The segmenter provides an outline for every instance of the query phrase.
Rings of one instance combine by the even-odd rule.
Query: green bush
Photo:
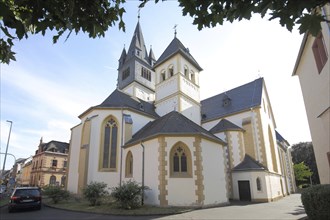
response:
[[[106,196],[108,195],[108,193],[106,189],[107,188],[107,184],[103,182],[92,182],[86,186],[87,187],[83,189],[83,194],[85,198],[89,201],[91,206],[100,205],[101,203],[101,199]]]
[[[68,200],[70,197],[70,193],[66,190],[65,190],[58,186],[47,186],[43,188],[43,190],[44,194],[48,196],[48,197],[52,199],[53,203],[56,204],[61,201],[64,200]]]
[[[303,204],[307,215],[309,220],[316,220],[330,219],[330,210],[329,212],[330,204],[330,184],[325,184],[327,185],[316,185],[309,188],[306,188],[302,191],[301,198]]]
[[[142,193],[143,190],[150,189],[146,186],[142,187],[137,182],[129,180],[130,181],[125,182],[120,186],[119,186],[112,188],[111,196],[115,199],[115,201],[119,206],[120,208],[129,209],[133,209],[138,207],[141,205]]]

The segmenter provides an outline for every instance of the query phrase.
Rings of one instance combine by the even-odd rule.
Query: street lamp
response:
[[[2,177],[4,174],[6,160],[8,149],[10,137],[11,133],[12,125],[13,122],[8,120],[6,121],[10,123],[9,137],[8,135],[8,137],[6,149],[5,154],[3,166],[2,173]]]

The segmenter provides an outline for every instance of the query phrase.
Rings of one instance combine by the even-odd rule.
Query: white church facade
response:
[[[156,61],[152,50],[147,51],[139,22],[138,21],[128,52],[124,48],[119,60],[117,88],[99,105],[91,107],[79,116],[81,123],[71,129],[71,135],[67,187],[69,191],[79,194],[84,187],[92,181],[104,182],[113,187],[131,179],[148,186],[150,190],[145,191],[145,204],[164,206],[203,206],[229,203],[229,199],[267,202],[275,200],[294,192],[295,187],[288,142],[275,131],[276,125],[264,80],[261,78],[205,100],[200,100],[199,74],[203,70],[187,49],[176,36]]]

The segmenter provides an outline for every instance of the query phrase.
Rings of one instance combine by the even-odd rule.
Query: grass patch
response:
[[[0,199],[0,207],[2,207],[4,205],[8,204],[9,198],[9,196],[1,196]]]
[[[169,215],[182,213],[192,211],[194,210],[194,208],[188,207],[166,207],[150,206],[146,205],[142,207],[136,209],[126,210],[118,208],[115,204],[110,201],[103,201],[102,205],[96,206],[90,206],[90,204],[87,200],[83,199],[78,200],[74,198],[70,198],[70,199],[66,201],[62,201],[57,204],[53,204],[49,198],[43,198],[43,203],[51,207],[63,209],[68,210],[86,212],[97,213],[117,215]]]

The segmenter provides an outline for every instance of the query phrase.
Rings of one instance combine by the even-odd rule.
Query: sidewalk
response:
[[[306,216],[305,211],[301,202],[300,194],[291,194],[291,195],[274,202],[266,203],[249,204],[243,203],[238,202],[230,206],[198,210],[187,213],[162,217],[157,219],[161,220],[168,219],[197,219],[195,220],[210,219],[275,219],[304,219]]]

